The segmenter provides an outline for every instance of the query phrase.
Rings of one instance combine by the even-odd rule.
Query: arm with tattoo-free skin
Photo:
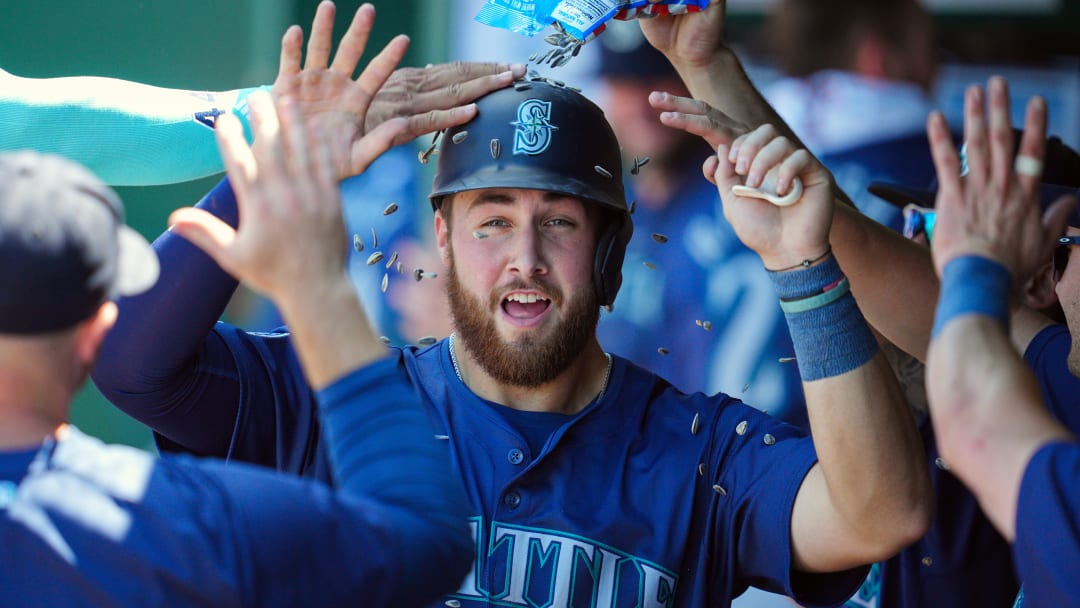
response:
[[[921,440],[892,370],[851,300],[846,302],[849,318],[837,326],[845,328],[839,335],[826,335],[831,329],[794,331],[801,312],[787,313],[800,364],[812,435],[819,460],[801,484],[792,513],[792,548],[795,569],[808,572],[834,572],[885,559],[924,534],[931,518],[933,498],[925,464]],[[724,201],[724,214],[742,241],[759,254],[766,269],[789,269],[773,273],[775,282],[790,273],[811,273],[815,267],[833,263],[828,252],[834,186],[830,174],[806,151],[771,129],[760,128],[718,147],[718,156],[706,160],[705,172],[711,173]],[[786,193],[797,175],[805,187],[799,202],[782,208],[758,199],[735,196],[732,187],[747,183],[749,174],[763,175],[775,172],[777,192]],[[816,350],[806,342],[829,343],[829,358],[847,360],[847,366],[826,373],[807,374],[806,367],[816,364],[802,353]],[[821,364],[821,350],[815,354]]]
[[[1016,511],[1022,479],[1033,454],[1050,442],[1075,439],[1048,412],[1034,377],[1012,345],[1005,325],[998,319],[975,310],[965,310],[938,320],[940,328],[930,346],[927,377],[931,414],[940,450],[952,470],[973,491],[989,518],[1009,541],[1015,539]],[[938,214],[933,248],[935,267],[940,275],[951,262],[969,255],[990,261],[1007,271],[1014,284],[1034,271],[1050,253],[1076,201],[1059,200],[1042,216],[1039,200],[1039,176],[1016,173],[1011,157],[1013,145],[1007,86],[1002,78],[993,78],[986,92],[979,86],[969,87],[965,97],[965,134],[969,170],[964,180],[959,179],[959,161],[942,116],[936,113],[928,120],[932,150],[939,181],[936,207]],[[1045,145],[1046,102],[1036,97],[1028,104],[1020,154],[1042,160]],[[942,296],[943,303],[956,296],[963,283],[978,278],[969,276],[945,284]],[[1009,293],[1001,293],[999,305],[1007,311]],[[989,97],[989,117],[983,106]],[[939,314],[948,313],[948,307],[939,307]]]

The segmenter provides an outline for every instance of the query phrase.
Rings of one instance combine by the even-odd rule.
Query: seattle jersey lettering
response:
[[[637,606],[643,608],[671,608],[678,578],[674,573],[657,565],[598,542],[557,531],[508,525],[493,521],[488,541],[482,538],[482,519],[474,518],[470,523],[477,546],[477,560],[460,589],[449,597],[459,600],[465,607],[470,601],[478,604],[496,603],[500,606],[610,608],[618,606]]]

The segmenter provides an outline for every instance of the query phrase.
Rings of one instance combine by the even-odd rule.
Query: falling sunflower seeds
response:
[[[739,422],[735,430],[736,434],[740,436],[745,435],[748,429],[748,421],[744,420]]]
[[[474,237],[475,238],[479,240],[485,239],[489,237],[487,233],[477,230],[472,233]]]
[[[390,345],[391,343],[391,339],[386,336],[379,336],[379,340],[385,344],[386,345]]]
[[[380,289],[382,293],[386,293],[388,286],[388,273],[384,273],[381,283]]]
[[[594,171],[604,177],[609,178],[609,179],[613,177],[611,173],[603,167],[599,165],[594,165]]]
[[[418,339],[418,344],[422,346],[429,346],[436,343],[437,339],[432,336],[425,336]]]
[[[763,437],[763,443],[770,446],[775,444],[776,440],[774,436],[771,434],[766,433]]]
[[[700,426],[700,420],[699,413],[695,413],[695,415],[692,421],[690,431],[692,435],[696,435],[698,433]]]
[[[452,142],[455,144],[459,144],[466,140],[468,136],[468,131],[459,131],[452,136]]]
[[[605,311],[609,313],[613,312],[614,308],[613,304],[606,304],[601,307],[605,310]]]
[[[381,261],[384,257],[383,253],[379,251],[375,251],[368,257],[367,261],[367,265],[373,265]]]
[[[794,357],[782,357],[778,359],[778,362],[783,364],[784,363],[794,362],[797,359]]]
[[[395,203],[390,203],[382,212],[384,216],[392,214],[398,210],[398,205]]]
[[[494,160],[498,160],[500,156],[501,150],[501,143],[499,139],[495,138],[490,140],[489,148],[490,146],[490,154]]]
[[[747,392],[751,385],[750,383],[746,383],[743,387],[741,392],[743,393]]]
[[[437,274],[433,272],[427,272],[420,268],[417,268],[413,274],[415,281],[419,282],[424,278],[436,278]]]
[[[644,261],[646,262],[643,262],[644,266],[651,270],[655,270],[657,266],[653,263],[648,261]]]
[[[670,350],[664,347],[658,347],[657,352],[661,355],[666,355],[670,353]]]
[[[726,496],[727,494],[726,490],[721,486],[717,484],[718,485],[713,485],[713,490],[722,496]]]
[[[669,238],[665,235],[661,233],[653,233],[651,236],[654,241],[660,244],[664,244],[668,242]]]
[[[707,471],[707,466],[703,463],[699,463],[698,468],[698,472],[700,476],[704,477]]]
[[[399,261],[396,266],[396,271],[400,274],[404,274],[404,268],[402,262]]]
[[[364,244],[359,234],[354,234],[353,241],[353,246],[355,251],[359,253],[364,250]]]
[[[635,157],[630,173],[633,175],[638,175],[641,168],[650,161],[650,157],[646,156],[639,159],[640,158]]]
[[[532,88],[532,84],[526,81],[517,81],[514,85],[515,91],[522,91],[527,90]],[[532,61],[532,59],[529,60]]]
[[[388,261],[386,262],[385,267],[388,271],[397,262],[398,256],[398,252],[394,251]]]
[[[636,202],[635,200],[631,200],[629,207],[629,214],[633,214],[636,208]]]

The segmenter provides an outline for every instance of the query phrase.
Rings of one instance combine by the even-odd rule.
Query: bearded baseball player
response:
[[[789,595],[806,605],[830,605],[848,598],[867,573],[863,565],[890,555],[925,532],[932,503],[918,435],[890,370],[859,311],[827,244],[833,187],[826,171],[808,157],[760,160],[798,176],[806,188],[798,203],[784,208],[729,192],[743,178],[721,162],[716,178],[739,236],[761,256],[787,312],[806,393],[814,440],[727,395],[682,394],[656,375],[605,353],[594,334],[601,307],[615,302],[632,221],[622,187],[618,143],[599,108],[575,91],[544,80],[529,80],[478,99],[475,117],[442,135],[432,193],[436,242],[443,262],[456,332],[433,346],[393,348],[399,366],[387,375],[405,374],[420,395],[466,489],[477,552],[473,570],[446,606],[724,606],[750,584]],[[209,212],[177,214],[174,228],[154,243],[163,265],[161,283],[147,294],[122,301],[121,323],[106,343],[94,379],[111,401],[157,430],[165,445],[257,463],[334,483],[311,389],[300,371],[290,332],[252,333],[217,321],[237,283],[221,266],[212,234],[219,220],[238,224],[231,188],[224,183],[196,207]]]

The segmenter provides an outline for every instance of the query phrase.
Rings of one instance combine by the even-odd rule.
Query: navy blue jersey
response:
[[[445,464],[445,448],[436,444],[413,391],[388,361],[348,376],[319,393],[340,480],[337,492],[324,484],[248,465],[196,460],[187,456],[160,458],[126,446],[108,446],[71,428],[63,437],[30,452],[0,452],[0,605],[7,607],[74,606],[381,606],[422,605],[458,585],[472,555],[459,488]],[[418,484],[430,489],[431,494],[415,496]],[[366,404],[356,399],[358,391],[369,398]],[[378,437],[389,429],[393,438]]]
[[[633,218],[635,229],[622,270],[623,282],[612,313],[602,313],[597,335],[604,348],[654,372],[685,392],[725,393],[738,396],[773,415],[805,428],[807,422],[800,375],[795,364],[780,361],[794,356],[794,348],[776,294],[757,254],[742,244],[725,218],[716,187],[701,178],[700,170],[694,166],[664,209],[651,209],[638,203]],[[666,235],[666,243],[656,242],[652,234]]]
[[[1024,474],[1019,493],[1016,522],[1016,536],[1014,548],[1017,569],[1024,583],[1023,606],[1027,608],[1053,607],[1074,605],[1080,596],[1080,504],[1080,445],[1073,442],[1045,445],[1033,456]]]
[[[436,434],[450,446],[451,463],[464,481],[478,553],[474,569],[452,598],[464,606],[499,604],[506,606],[725,606],[749,584],[796,596],[806,605],[835,603],[848,596],[865,574],[863,568],[827,577],[791,574],[790,516],[794,498],[807,471],[817,461],[812,443],[803,433],[725,395],[684,394],[649,372],[615,356],[609,387],[603,398],[561,425],[538,453],[532,453],[525,438],[498,412],[471,392],[455,375],[446,340],[423,350],[399,349],[400,364],[417,387],[436,424]],[[321,443],[311,408],[313,403],[285,335],[251,334],[219,323],[208,345],[224,345],[231,354],[203,357],[234,362],[228,373],[220,369],[200,371],[201,399],[213,401],[213,382],[240,383],[223,394],[242,395],[229,456],[320,477]],[[697,415],[698,433],[690,432]]]

